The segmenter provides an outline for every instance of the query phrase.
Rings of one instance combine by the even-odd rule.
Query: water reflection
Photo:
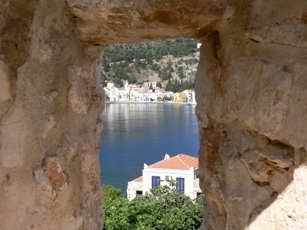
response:
[[[127,182],[141,175],[141,171],[143,168],[143,163],[151,164],[162,159],[167,152],[171,157],[180,153],[186,153],[194,156],[198,155],[199,142],[198,141],[198,129],[197,122],[194,111],[196,106],[189,106],[177,104],[107,104],[102,119],[104,123],[104,129],[101,135],[102,143],[102,148],[100,152],[101,169],[101,179],[103,184],[111,184],[116,187],[120,188],[124,191],[126,190]]]

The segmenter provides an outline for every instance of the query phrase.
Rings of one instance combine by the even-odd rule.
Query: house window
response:
[[[184,192],[184,178],[176,178],[176,188],[178,192]]]
[[[152,176],[152,188],[155,188],[160,185],[160,177],[158,176]]]
[[[142,196],[142,191],[137,190],[136,193],[136,197]]]

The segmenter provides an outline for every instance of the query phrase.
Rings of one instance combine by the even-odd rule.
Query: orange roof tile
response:
[[[185,93],[181,92],[177,92],[174,94],[183,95],[187,95]]]
[[[134,180],[134,182],[143,182],[143,176],[140,177]]]
[[[179,155],[161,161],[149,166],[149,168],[155,168],[172,169],[185,170],[189,170],[192,166],[196,171],[199,167],[198,158],[194,157],[184,154],[177,154]]]

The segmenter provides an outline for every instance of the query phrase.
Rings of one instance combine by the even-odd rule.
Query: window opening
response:
[[[176,188],[178,192],[180,192],[184,193],[184,178],[176,178]]]
[[[155,188],[159,186],[160,184],[160,177],[158,176],[152,176],[152,188]]]
[[[100,156],[101,168],[101,180],[103,185],[110,184],[122,190],[126,198],[127,194],[131,203],[136,197],[144,195],[147,191],[143,191],[144,178],[142,172],[145,163],[149,165],[161,161],[166,153],[174,156],[183,153],[197,157],[199,148],[198,125],[195,113],[195,100],[194,83],[199,57],[199,51],[196,40],[178,39],[130,44],[107,45],[105,49],[102,64],[101,85],[106,93],[106,107],[101,117],[105,126],[101,135],[102,147]],[[146,179],[146,187],[150,189],[162,185],[170,184],[171,179],[175,179],[177,175],[165,174],[153,174]],[[111,200],[104,200],[106,218],[112,218],[107,215],[125,209],[120,206],[116,210],[112,207],[119,202],[107,204]],[[184,192],[185,182],[181,180],[177,191]],[[127,183],[133,186],[128,188]],[[142,207],[150,204],[146,203]],[[135,208],[140,207],[136,204]],[[155,191],[159,193],[159,189]]]

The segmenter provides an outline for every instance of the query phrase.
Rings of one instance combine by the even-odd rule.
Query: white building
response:
[[[107,101],[109,101],[114,102],[118,100],[118,90],[114,85],[114,83],[112,80],[108,81],[106,88],[105,86],[104,88],[105,92],[107,97],[106,96]]]
[[[187,97],[187,102],[190,102],[192,104],[196,104],[195,93],[195,91],[193,90],[184,90],[183,93],[185,93]]]
[[[123,87],[119,88],[118,89],[118,93],[119,101],[129,101],[129,91],[128,91]]]
[[[123,83],[123,87],[119,88],[116,88],[113,81],[111,80],[109,81],[108,81],[107,85],[104,89],[106,93],[106,101],[115,102],[127,102],[131,101],[136,102],[145,102],[158,101],[162,101],[164,97],[174,97],[174,93],[170,91],[165,92],[164,89],[160,89],[159,87],[155,87],[155,90],[150,90],[148,86],[142,86],[141,89],[138,85],[134,84],[130,85],[127,79]],[[192,104],[196,104],[195,98],[195,94],[194,90],[186,90],[182,92],[185,93],[188,99],[188,101]],[[150,84],[154,83],[154,81],[151,81]]]
[[[154,93],[150,93],[150,99],[153,101],[162,101],[164,96],[162,92],[152,92]]]
[[[174,93],[171,91],[166,91],[165,93],[164,91],[164,96],[167,97],[174,97]]]
[[[150,189],[154,188],[160,185],[168,185],[171,180],[176,180],[176,189],[180,192],[182,192],[193,199],[197,197],[197,195],[201,193],[199,186],[199,178],[198,180],[199,170],[198,159],[194,157],[184,154],[178,154],[177,156],[171,157],[167,154],[166,154],[163,160],[154,164],[149,166],[145,163],[142,172],[142,176],[132,181],[128,182],[127,193],[127,198],[131,200],[138,196],[150,191]]]
[[[145,86],[149,88],[151,86],[154,88],[158,87],[157,86],[157,81],[148,81],[150,82],[145,82],[144,81],[143,86]]]

